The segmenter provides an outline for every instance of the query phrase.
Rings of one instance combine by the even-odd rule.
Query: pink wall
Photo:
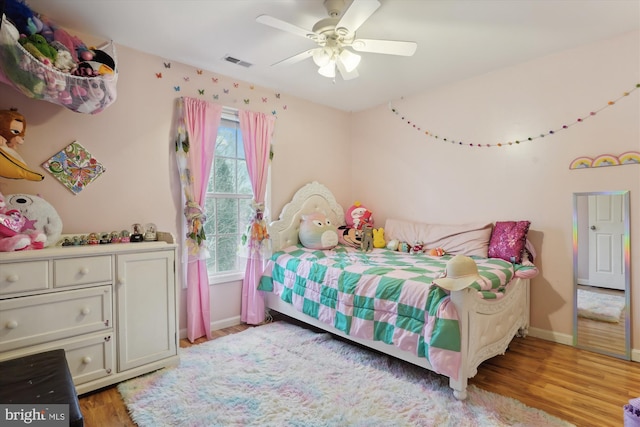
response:
[[[640,33],[634,33],[503,69],[426,93],[412,94],[392,103],[401,114],[396,115],[385,105],[353,115],[351,149],[356,159],[351,179],[354,196],[375,211],[377,225],[392,217],[435,223],[452,223],[526,219],[532,222],[530,237],[540,255],[536,262],[542,273],[532,282],[531,326],[551,339],[570,342],[573,318],[572,261],[572,193],[588,191],[631,190],[632,284],[633,313],[640,313],[640,256],[640,222],[640,165],[595,168],[586,170],[569,170],[570,161],[580,156],[594,157],[605,153],[618,155],[627,151],[640,151],[640,89],[582,123],[544,138],[526,141],[527,137],[548,132],[600,108],[640,83]],[[443,142],[442,137],[467,143],[488,144],[525,139],[521,144],[504,147],[478,148]],[[633,332],[633,348],[640,348],[640,328]],[[440,139],[426,137],[425,129],[439,135]]]
[[[551,339],[564,339],[571,333],[572,309],[571,197],[573,192],[631,189],[631,215],[640,211],[640,165],[569,171],[568,164],[577,156],[640,151],[640,90],[584,123],[550,137],[505,148],[463,148],[426,137],[388,110],[387,104],[355,115],[319,106],[272,89],[261,88],[207,71],[200,74],[192,67],[177,62],[165,69],[165,59],[118,46],[119,76],[117,102],[97,116],[82,115],[45,102],[28,99],[7,86],[0,85],[0,108],[17,107],[28,119],[26,143],[18,150],[30,166],[48,176],[40,183],[0,179],[0,192],[41,194],[54,205],[62,217],[66,234],[120,230],[135,222],[155,222],[159,228],[178,235],[181,211],[177,174],[174,165],[171,126],[174,102],[178,96],[199,97],[232,107],[277,113],[272,170],[272,208],[276,215],[299,187],[313,179],[325,183],[344,207],[359,199],[375,212],[378,225],[390,217],[445,223],[484,220],[531,219],[531,237],[539,253],[540,277],[532,282],[532,326],[548,333]],[[574,120],[634,87],[640,74],[640,35],[636,33],[501,70],[426,93],[412,94],[393,104],[417,124],[455,140],[489,143],[533,135]],[[76,139],[104,164],[108,171],[78,195],[74,195],[37,166]],[[211,286],[212,322],[223,327],[239,317],[239,282]],[[640,227],[632,220],[632,253],[640,253]],[[640,275],[633,277],[634,294],[640,291]],[[634,332],[634,347],[640,347],[640,330]],[[640,299],[634,297],[634,312],[640,314]],[[182,299],[181,328],[185,328],[184,299]],[[632,271],[640,271],[639,262],[633,262]]]
[[[31,168],[45,175],[45,181],[37,182],[0,178],[0,191],[4,194],[24,193],[39,194],[53,204],[63,220],[64,233],[106,232],[128,228],[134,223],[154,222],[160,230],[179,234],[182,211],[178,178],[173,151],[172,119],[175,100],[180,96],[198,97],[227,106],[271,113],[275,111],[278,118],[274,134],[274,146],[272,203],[273,211],[278,213],[299,187],[313,180],[318,180],[332,187],[338,200],[348,201],[350,160],[348,150],[350,117],[343,112],[316,105],[273,89],[267,89],[206,71],[201,74],[193,67],[172,62],[170,68],[165,68],[165,59],[123,47],[117,46],[119,75],[117,101],[103,112],[94,116],[76,113],[47,102],[29,99],[10,87],[0,83],[0,109],[18,108],[27,120],[26,143],[17,150]],[[41,163],[73,141],[78,141],[105,166],[108,171],[75,196],[40,167]],[[239,317],[240,306],[239,291],[240,282],[211,287],[212,322],[227,322]],[[185,301],[182,297],[181,329],[186,328]],[[204,89],[204,95],[199,94],[199,89]]]

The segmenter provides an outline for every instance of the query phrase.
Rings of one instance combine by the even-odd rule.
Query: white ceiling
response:
[[[357,36],[361,38],[415,41],[419,46],[412,58],[363,52],[358,79],[344,81],[338,76],[335,81],[319,75],[312,59],[288,66],[272,67],[274,63],[316,46],[309,40],[255,22],[257,15],[266,14],[308,29],[328,14],[320,0],[27,0],[27,4],[35,11],[47,16],[65,28],[112,40],[116,43],[172,60],[300,97],[321,104],[347,111],[358,111],[411,94],[553,53],[640,29],[640,0],[380,0],[382,6],[358,29]],[[253,64],[249,69],[223,61],[226,54]]]

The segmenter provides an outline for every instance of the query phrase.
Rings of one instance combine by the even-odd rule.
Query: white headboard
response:
[[[316,181],[314,181],[300,188],[294,195],[291,201],[284,206],[278,220],[271,222],[268,227],[272,242],[273,251],[276,251],[288,246],[294,245],[299,242],[298,235],[301,215],[313,212],[323,212],[336,226],[341,226],[345,224],[344,211],[328,188]]]

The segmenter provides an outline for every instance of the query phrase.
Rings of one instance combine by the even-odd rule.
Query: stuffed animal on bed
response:
[[[339,243],[338,238],[337,228],[325,214],[320,212],[313,212],[313,213],[302,215],[299,232],[299,239],[302,245],[307,248],[324,250],[333,248]]]
[[[374,246],[373,245],[373,229],[370,225],[366,224],[365,224],[362,229],[362,234],[361,249],[366,252],[368,252],[372,250]]]
[[[374,248],[385,248],[386,244],[386,242],[384,236],[384,229],[381,227],[377,229],[373,229],[373,244]]]
[[[354,228],[358,230],[363,229],[364,225],[367,224],[373,227],[374,223],[372,212],[358,201],[356,201],[347,211],[345,214],[345,221],[348,227]]]
[[[339,243],[350,247],[357,248],[361,248],[362,231],[345,225],[338,227],[338,233]]]

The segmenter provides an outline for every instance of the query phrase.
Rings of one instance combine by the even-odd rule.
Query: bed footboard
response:
[[[501,300],[485,300],[477,298],[473,290],[467,289],[451,293],[451,299],[456,307],[460,319],[462,364],[458,380],[450,379],[450,385],[454,392],[455,397],[461,400],[466,398],[466,390],[468,379],[476,375],[478,366],[484,361],[498,355],[504,354],[513,338],[517,335],[526,335],[529,324],[529,299],[530,279],[517,278],[509,286],[509,290]]]

